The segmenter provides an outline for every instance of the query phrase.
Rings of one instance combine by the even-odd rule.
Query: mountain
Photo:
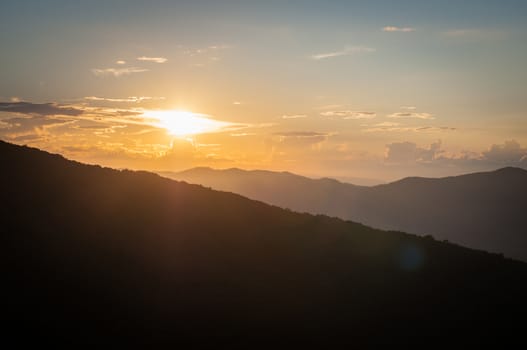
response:
[[[527,264],[507,259],[500,256],[399,232],[380,231],[355,223],[325,216],[296,213],[239,196],[167,179],[151,173],[115,170],[77,163],[36,149],[0,142],[1,248],[3,342],[21,346],[36,343],[136,346],[202,344],[209,342],[217,346],[223,343],[258,345],[276,339],[307,343],[408,343],[429,335],[434,342],[481,343],[496,337],[504,341],[523,337],[523,318],[527,309]]]
[[[211,187],[218,190],[229,191],[271,204],[301,212],[333,216],[362,223],[369,226],[389,230],[397,230],[422,235],[432,235],[439,240],[446,240],[469,247],[504,254],[509,257],[527,261],[527,226],[524,219],[527,208],[527,171],[519,168],[505,168],[494,171],[442,178],[407,178],[392,183],[368,187],[349,184],[330,179],[312,179],[292,174],[263,171],[246,171],[238,169],[218,170],[207,168],[195,168],[179,173],[162,173],[163,176]]]

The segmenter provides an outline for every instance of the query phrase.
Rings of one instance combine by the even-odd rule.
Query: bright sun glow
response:
[[[187,111],[175,110],[168,110],[166,111],[149,111],[145,113],[145,116],[151,118],[156,126],[166,129],[170,134],[181,137],[186,136],[190,136],[203,133],[208,133],[218,131],[230,125],[230,123],[214,120],[209,118],[205,115]]]

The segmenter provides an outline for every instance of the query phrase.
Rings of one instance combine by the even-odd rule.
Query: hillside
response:
[[[120,171],[77,163],[38,150],[0,142],[0,158],[4,166],[0,174],[2,255],[4,340],[15,339],[18,343],[51,341],[87,344],[107,344],[108,339],[132,345],[170,342],[176,345],[209,341],[256,344],[278,337],[284,340],[356,343],[364,341],[371,343],[411,342],[418,337],[429,336],[447,341],[460,337],[471,344],[487,341],[491,338],[511,339],[521,335],[524,323],[515,321],[527,312],[527,265],[490,254],[398,232],[385,232],[333,218],[295,213],[241,197],[171,180],[146,172]]]
[[[208,168],[196,168],[183,172],[162,174],[172,178],[211,187],[215,189],[238,193],[251,198],[297,211],[334,216],[382,229],[403,231],[421,235],[432,235],[439,240],[446,240],[469,247],[504,254],[509,257],[527,261],[527,238],[524,216],[527,211],[527,171],[519,168],[505,168],[490,172],[435,179],[419,178],[408,178],[392,183],[370,187],[357,186],[330,179],[312,179],[288,173],[278,173],[266,171],[244,171],[239,169],[215,170]]]

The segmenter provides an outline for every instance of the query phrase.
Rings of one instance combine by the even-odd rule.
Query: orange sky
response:
[[[0,139],[63,154],[72,159],[114,167],[153,170],[181,170],[196,166],[282,170],[318,177],[371,178],[386,181],[412,175],[444,176],[509,166],[527,167],[527,69],[527,26],[522,15],[527,7],[513,0],[509,6],[492,1],[468,1],[454,6],[441,1],[422,2],[407,0],[397,5],[383,0],[360,3],[307,1],[300,7],[276,2],[256,4],[225,1],[195,3],[154,1],[148,4],[133,3],[123,7],[116,2],[72,3],[55,0],[45,4],[37,1],[6,1],[0,4],[0,46]]]

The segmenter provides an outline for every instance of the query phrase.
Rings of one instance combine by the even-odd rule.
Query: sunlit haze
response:
[[[199,166],[287,171],[315,177],[362,178],[390,181],[407,176],[445,176],[500,168],[506,166],[527,167],[527,69],[527,2],[514,0],[449,2],[441,1],[304,1],[300,2],[254,1],[27,1],[2,1],[0,5],[0,140],[42,148],[84,162],[120,168],[173,171]]]
[[[166,129],[169,134],[177,136],[190,136],[200,134],[216,132],[220,131],[223,128],[227,127],[230,123],[216,121],[199,114],[187,111],[173,110],[168,110],[164,111],[145,111],[144,115],[147,121],[151,117],[154,125]]]

